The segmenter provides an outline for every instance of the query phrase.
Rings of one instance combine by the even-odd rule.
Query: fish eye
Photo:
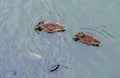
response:
[[[83,36],[85,34],[83,32],[79,32],[80,36]]]
[[[42,21],[37,24],[44,24],[44,22]]]

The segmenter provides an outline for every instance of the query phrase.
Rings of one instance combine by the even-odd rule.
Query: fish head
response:
[[[61,30],[65,30],[67,27],[65,25],[61,25],[60,28]]]
[[[80,38],[83,38],[84,37],[84,33],[83,32],[79,32],[76,36]]]
[[[44,24],[44,21],[42,21],[38,23],[37,26],[40,26]]]

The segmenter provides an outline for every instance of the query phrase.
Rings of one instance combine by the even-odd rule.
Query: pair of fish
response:
[[[36,25],[35,29],[36,31],[40,31],[43,30],[49,33],[52,33],[64,31],[68,28],[63,24],[61,24],[54,22],[40,22]],[[100,43],[101,45],[101,41],[97,40],[95,37],[90,34],[85,33],[81,32],[80,31],[77,35],[76,33],[74,40],[77,41],[79,40],[85,44],[92,46],[99,46]]]
[[[58,32],[65,31],[67,27],[63,24],[61,24],[54,22],[40,22],[36,25],[35,29],[36,31],[40,31],[43,30],[49,33],[53,33]],[[91,46],[99,46],[100,43],[101,45],[101,41],[98,40],[90,34],[82,33],[84,32],[80,32],[74,36],[76,37],[72,39],[76,40],[74,41],[78,41],[79,40],[84,43]],[[52,66],[49,71],[52,72],[57,71],[60,66],[60,64],[55,64],[57,65]]]

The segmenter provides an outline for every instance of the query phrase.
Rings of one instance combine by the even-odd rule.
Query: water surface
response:
[[[68,0],[70,1],[64,0],[0,0],[0,78],[120,78],[120,51],[119,53],[120,47],[120,21],[119,23],[120,17],[120,0]],[[67,25],[67,29],[65,32],[59,33],[50,34],[43,31],[38,35],[34,30],[34,26],[40,21],[53,21],[61,23]],[[96,37],[104,43],[99,47],[91,47],[84,44],[78,42],[74,42],[72,39],[77,32],[85,32],[90,33]],[[49,70],[50,67],[56,64],[61,64],[61,68],[56,72],[50,73]]]

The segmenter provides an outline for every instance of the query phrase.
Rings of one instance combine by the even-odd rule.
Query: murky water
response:
[[[119,53],[120,47],[120,21],[119,23],[120,17],[120,1],[118,0],[62,0],[0,0],[0,78],[120,78],[120,51]],[[40,21],[55,21],[67,25],[67,31],[60,33],[50,34],[43,31],[38,35],[34,30],[34,26]],[[99,47],[90,47],[84,44],[78,42],[74,42],[72,39],[76,33],[82,31],[87,32],[92,34],[104,43]],[[62,66],[56,72],[50,73],[49,70],[50,67],[55,64],[59,64]]]

